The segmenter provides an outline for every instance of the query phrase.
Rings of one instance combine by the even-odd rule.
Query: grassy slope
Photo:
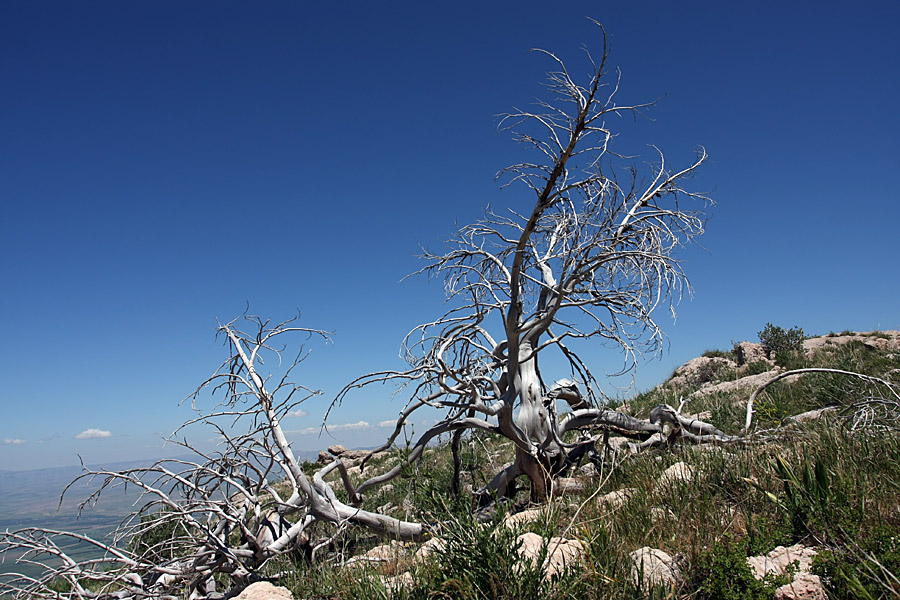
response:
[[[339,569],[332,560],[316,566],[272,564],[273,571],[289,566],[292,574],[285,582],[298,597],[497,598],[647,598],[630,582],[628,553],[643,546],[659,548],[678,556],[687,582],[677,590],[651,589],[650,598],[771,598],[773,587],[756,583],[745,569],[744,557],[801,541],[822,551],[816,568],[830,587],[831,597],[893,597],[900,589],[889,577],[900,575],[900,431],[897,423],[879,422],[879,414],[861,413],[851,405],[877,392],[857,381],[834,375],[807,375],[793,382],[776,384],[758,399],[758,430],[769,430],[760,443],[711,448],[682,445],[606,460],[581,494],[555,499],[549,508],[550,518],[513,530],[475,526],[467,498],[450,498],[450,458],[446,446],[430,452],[417,468],[417,476],[400,480],[366,498],[366,508],[388,507],[394,516],[445,523],[439,535],[451,543],[436,559],[422,563],[383,564],[364,577],[359,570]],[[589,547],[585,566],[548,581],[515,556],[515,534],[526,530],[581,539]],[[790,367],[817,366],[846,369],[899,380],[900,356],[860,340],[821,349],[812,357],[798,355],[786,358]],[[757,364],[708,370],[676,387],[664,385],[629,402],[627,410],[645,418],[652,406],[662,402],[672,404],[701,386],[763,370]],[[465,482],[477,489],[512,456],[510,447],[481,435],[467,439],[464,455]],[[734,434],[742,428],[748,390],[692,397],[685,412],[710,411],[712,423]],[[805,425],[787,425],[786,417],[823,406],[837,406],[849,412]],[[346,558],[380,542],[356,531],[338,536],[337,549]],[[691,482],[658,486],[659,474],[679,460],[691,465],[695,475]],[[615,510],[597,500],[601,495],[624,487],[636,490],[625,505]],[[374,575],[393,575],[410,567],[413,585],[399,588]],[[853,431],[853,414],[866,417],[868,426]]]

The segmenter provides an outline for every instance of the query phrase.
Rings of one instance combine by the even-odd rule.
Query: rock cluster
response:
[[[775,594],[775,600],[824,600],[828,598],[819,576],[810,573],[813,558],[818,554],[815,550],[800,544],[788,547],[779,546],[764,556],[749,557],[747,561],[754,575],[758,580],[762,580],[768,575],[784,575],[792,565],[796,565],[796,570],[792,581],[778,588]]]

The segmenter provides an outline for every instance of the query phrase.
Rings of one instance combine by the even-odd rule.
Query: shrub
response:
[[[774,357],[777,365],[794,367],[793,363],[802,355],[804,335],[803,329],[795,326],[788,330],[767,322],[764,329],[757,333],[765,351],[769,357]]]
[[[776,587],[768,581],[762,583],[755,578],[747,562],[746,548],[742,543],[725,539],[720,546],[702,551],[698,558],[698,567],[695,572],[700,598],[712,600],[770,600],[773,596]]]

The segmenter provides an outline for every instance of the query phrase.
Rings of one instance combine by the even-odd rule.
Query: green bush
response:
[[[876,599],[897,597],[900,593],[900,584],[885,573],[900,573],[900,535],[896,530],[882,526],[867,534],[859,536],[856,547],[828,549],[821,552],[813,560],[813,572],[821,576],[831,597],[836,598],[865,598]]]
[[[778,365],[793,368],[797,368],[796,362],[797,358],[802,356],[803,350],[803,342],[806,337],[802,329],[795,326],[788,330],[767,322],[764,329],[758,333],[759,340],[768,356],[773,357]]]
[[[739,542],[725,539],[721,545],[701,552],[698,558],[695,574],[699,598],[711,600],[769,600],[773,597],[776,587],[782,582],[774,580],[758,581],[754,576],[747,562],[746,546]]]

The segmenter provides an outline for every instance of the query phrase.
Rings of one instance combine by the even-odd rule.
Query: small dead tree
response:
[[[347,385],[334,402],[339,403],[356,387],[391,381],[411,386],[411,397],[385,447],[393,443],[410,414],[427,405],[445,411],[445,418],[420,437],[409,458],[416,461],[429,440],[446,432],[477,428],[504,436],[516,445],[516,461],[492,481],[487,491],[501,492],[521,473],[529,477],[534,500],[548,496],[552,476],[562,469],[570,453],[594,442],[591,435],[571,444],[564,441],[567,432],[579,429],[611,428],[644,438],[660,430],[659,418],[677,422],[680,416],[670,407],[656,411],[650,423],[602,407],[602,395],[593,372],[571,342],[587,340],[608,342],[624,351],[626,372],[640,355],[660,350],[663,335],[655,317],[661,308],[670,310],[690,286],[674,252],[704,232],[703,209],[711,202],[706,196],[686,189],[685,184],[707,158],[703,148],[686,168],[671,169],[658,149],[656,163],[643,170],[639,164],[613,152],[610,118],[638,115],[651,104],[618,104],[619,74],[608,69],[608,49],[605,36],[599,61],[585,51],[590,72],[585,83],[578,83],[565,64],[552,53],[540,51],[556,65],[547,85],[550,97],[532,109],[513,111],[500,124],[531,151],[535,159],[509,166],[498,174],[506,186],[524,186],[531,196],[522,206],[503,212],[488,210],[483,220],[461,228],[442,253],[425,253],[428,265],[420,272],[443,279],[451,308],[436,321],[420,325],[403,342],[410,370],[368,374]],[[542,377],[539,358],[555,351],[568,366],[566,378],[551,386]],[[705,423],[680,424],[685,433],[696,436],[727,436]],[[360,492],[399,474],[399,468],[361,484]],[[572,412],[559,419],[556,401],[567,402]]]
[[[98,489],[80,505],[80,511],[98,501],[103,494],[121,486],[139,490],[138,510],[127,517],[109,540],[100,541],[75,533],[33,528],[0,534],[0,554],[4,560],[40,566],[44,572],[36,578],[16,574],[0,576],[0,591],[18,598],[173,598],[221,598],[259,578],[263,566],[277,555],[300,552],[309,555],[330,539],[308,540],[307,533],[313,523],[324,523],[335,534],[352,525],[360,525],[382,535],[399,539],[422,540],[426,526],[362,510],[344,464],[338,459],[309,476],[304,473],[281,426],[281,419],[316,392],[293,383],[291,375],[307,354],[302,346],[293,361],[264,375],[259,372],[267,360],[279,365],[285,337],[300,335],[327,338],[325,332],[295,326],[295,319],[274,325],[256,317],[247,317],[248,331],[240,330],[238,321],[218,327],[230,350],[228,360],[191,396],[194,402],[205,390],[222,397],[214,408],[183,424],[169,439],[196,456],[198,460],[162,460],[149,467],[115,472],[85,467],[84,473],[64,490],[83,478],[99,481]],[[213,427],[220,439],[218,452],[206,453],[180,436],[184,429],[197,423]],[[67,549],[73,540],[91,545],[101,557],[86,561],[74,560]],[[341,501],[326,478],[334,470],[340,473],[350,504]],[[222,578],[230,582],[222,592],[215,589]]]

